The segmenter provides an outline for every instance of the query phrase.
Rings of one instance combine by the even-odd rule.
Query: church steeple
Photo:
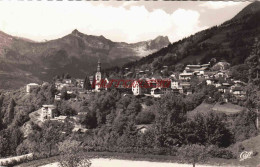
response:
[[[98,61],[97,72],[101,72],[101,66],[100,59],[98,59]]]
[[[96,84],[96,88],[98,91],[99,86],[98,88],[98,83],[102,82],[101,81],[101,67],[100,58],[98,61],[97,71],[95,76]]]

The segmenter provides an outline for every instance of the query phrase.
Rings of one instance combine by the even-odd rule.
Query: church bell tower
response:
[[[95,89],[98,90],[100,86],[99,83],[100,85],[101,79],[101,67],[100,58],[98,61],[97,71],[95,77],[96,84]]]

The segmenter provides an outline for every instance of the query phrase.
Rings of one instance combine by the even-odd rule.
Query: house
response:
[[[77,87],[82,88],[84,87],[84,80],[82,79],[76,79]]]
[[[143,124],[139,124],[141,125],[136,125],[136,129],[139,133],[143,134],[147,132],[151,127],[151,125]]]
[[[217,88],[223,85],[219,83],[217,83],[213,85]]]
[[[58,83],[56,84],[55,85],[57,89],[57,90],[61,90],[66,87],[69,87],[69,84],[65,83],[59,83],[61,84]]]
[[[55,118],[54,117],[54,113],[56,110],[56,106],[54,105],[43,105],[41,109],[41,121],[45,122],[44,121],[46,120]]]
[[[152,88],[151,91],[151,95],[154,97],[161,97],[161,94],[163,94],[162,90],[160,89],[162,88]]]
[[[72,130],[72,132],[84,133],[88,131],[89,130],[85,128],[80,125],[78,125],[76,124]]]
[[[206,79],[206,83],[207,85],[211,85],[215,82],[211,79]]]
[[[186,92],[186,95],[191,95],[192,94],[192,90],[190,89],[189,88]]]
[[[181,72],[179,75],[179,79],[182,80],[190,80],[193,75],[193,73],[189,72],[188,73],[185,69],[182,74]]]
[[[218,72],[214,75],[216,78],[220,78],[221,77],[227,79],[225,78],[229,78],[229,75],[227,71],[222,70]]]
[[[243,87],[236,87],[232,89],[232,92],[234,96],[239,97],[245,97],[246,93],[242,88]]]
[[[180,86],[184,89],[186,89],[190,88],[190,82],[180,82]]]
[[[56,94],[54,99],[57,101],[60,101],[61,99],[61,93],[57,93],[59,94]]]
[[[171,80],[171,88],[174,89],[178,89],[179,87],[179,82],[175,80]]]
[[[35,83],[30,83],[26,85],[26,93],[30,93],[33,88],[36,88],[40,86],[39,84]]]
[[[205,72],[204,71],[208,69],[210,65],[211,64],[204,64],[200,65],[187,65],[185,68],[185,70],[189,72],[194,73],[194,72],[197,73],[201,74]]]
[[[216,73],[215,71],[205,71],[204,73],[204,77],[205,79],[209,79],[214,77]]]
[[[68,117],[66,116],[61,115],[57,117],[55,117],[51,119],[50,120],[62,122],[65,122],[65,119]]]
[[[224,86],[221,86],[217,87],[218,91],[222,93],[224,93],[228,92],[228,87]]]
[[[136,80],[135,80],[132,85],[132,91],[134,95],[141,95],[143,93],[142,90],[141,84]]]
[[[145,80],[134,80],[132,86],[132,91],[134,95],[143,95],[144,93],[148,93],[150,87],[147,81]]]
[[[70,79],[64,79],[63,81],[65,82],[63,83],[70,84],[72,83],[72,80]]]

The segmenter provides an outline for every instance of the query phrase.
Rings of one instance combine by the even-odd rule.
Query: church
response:
[[[109,82],[107,78],[103,79],[105,78],[102,79],[101,68],[101,64],[100,59],[98,60],[97,71],[94,78],[94,82],[95,86],[94,84],[95,88],[94,91],[96,92],[100,92],[102,90],[106,90],[107,88],[106,89],[106,84],[108,84],[108,82]]]

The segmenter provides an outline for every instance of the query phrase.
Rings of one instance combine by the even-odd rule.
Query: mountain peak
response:
[[[71,34],[76,35],[79,33],[81,33],[76,29],[74,29]]]
[[[250,14],[254,14],[260,11],[260,1],[256,1],[252,3],[247,6],[240,11],[233,19],[239,19],[246,15]]]
[[[166,43],[170,43],[168,36],[160,36],[156,37],[153,41],[160,42],[162,42],[162,41]]]

